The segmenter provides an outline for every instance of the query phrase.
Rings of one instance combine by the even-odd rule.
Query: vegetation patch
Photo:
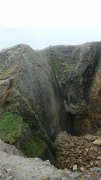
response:
[[[32,136],[22,147],[22,151],[26,156],[31,157],[43,157],[45,150],[47,147],[46,143],[41,139],[42,137],[40,133],[41,132],[35,131],[37,132],[34,132]]]
[[[7,112],[1,111],[0,114],[0,138],[4,141],[8,143],[13,144],[19,139],[17,138],[20,138],[22,132],[23,122],[22,117],[17,114],[12,112],[8,112],[7,110]]]
[[[59,63],[57,62],[51,62],[51,67],[54,73],[59,77],[61,77],[63,73]]]
[[[17,66],[16,64],[7,69],[6,67],[6,69],[2,69],[0,68],[1,69],[0,72],[0,79],[3,79],[9,77],[9,75],[13,73]]]
[[[64,75],[72,71],[74,71],[75,67],[75,65],[74,64],[70,64],[65,61],[65,62],[60,61],[56,59],[53,60],[53,58],[50,62],[51,68],[55,75],[59,78],[65,77],[64,76]]]
[[[64,73],[67,72],[69,72],[74,71],[75,67],[75,65],[74,64],[70,64],[66,62],[63,64],[64,68],[63,69]]]
[[[54,74],[57,78],[61,78],[63,76],[63,72],[61,64],[61,60],[60,63],[58,60],[54,58],[55,59],[50,59],[50,63],[51,69]]]

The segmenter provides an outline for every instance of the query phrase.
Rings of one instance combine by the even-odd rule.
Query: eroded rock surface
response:
[[[9,126],[10,122],[7,124],[10,118],[5,115],[6,111],[12,117],[14,123],[14,112],[18,116],[21,121],[21,125],[19,124],[21,130],[18,132],[15,131],[15,134],[20,134],[20,137],[16,137],[14,142],[18,148],[19,147],[24,144],[25,146],[21,148],[26,152],[29,146],[31,150],[29,154],[33,154],[32,152],[33,147],[38,146],[35,150],[35,156],[44,156],[44,151],[47,156],[52,158],[51,152],[54,153],[54,147],[53,143],[51,139],[54,139],[57,133],[64,129],[65,129],[65,119],[62,102],[61,103],[60,96],[58,86],[53,75],[53,78],[51,74],[51,69],[49,63],[47,59],[47,55],[46,51],[36,52],[26,45],[18,45],[13,48],[1,51],[0,54],[0,109],[2,117],[2,121],[6,118],[5,126],[7,127],[3,127],[4,131],[8,131],[7,133],[12,131]],[[1,138],[5,141],[11,144],[11,140],[5,138],[2,133]],[[39,147],[42,146],[43,150],[38,150]],[[47,151],[49,145],[50,151]],[[38,155],[36,151],[39,151]],[[33,134],[34,131],[34,135]],[[33,139],[34,136],[34,140]]]
[[[100,125],[101,121],[100,122],[101,116],[100,112],[101,106],[100,94],[101,82],[101,77],[100,79],[101,73],[101,44],[100,42],[96,42],[94,43],[87,43],[83,45],[79,46],[58,46],[51,48],[51,58],[52,66],[56,76],[57,81],[62,92],[62,95],[64,99],[64,104],[66,112],[67,112],[68,128],[69,133],[75,134],[78,135],[89,133],[94,133]]]

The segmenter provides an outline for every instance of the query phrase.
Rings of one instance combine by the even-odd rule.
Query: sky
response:
[[[65,44],[65,45],[72,44],[81,44],[90,41],[100,41],[101,39],[101,0],[0,0],[0,49],[5,48],[19,44],[28,44],[34,49],[42,49],[50,45]]]

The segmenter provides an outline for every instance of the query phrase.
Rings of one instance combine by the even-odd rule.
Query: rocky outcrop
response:
[[[29,47],[25,45],[19,45],[15,47],[14,48],[3,51],[0,55],[0,65],[1,63],[0,70],[0,78],[1,84],[0,82],[1,98],[1,107],[15,111],[19,112],[21,115],[25,116],[26,120],[30,115],[30,122],[31,126],[33,123],[33,127],[38,128],[36,127],[41,123],[44,129],[46,129],[48,134],[52,137],[56,134],[56,131],[60,131],[62,124],[60,121],[62,122],[61,118],[62,116],[60,108],[60,104],[58,96],[59,96],[58,89],[56,84],[54,78],[52,78],[50,70],[50,67],[47,60],[47,56],[45,52],[36,52],[34,51]],[[38,119],[40,119],[40,121],[38,125],[38,123]]]
[[[51,58],[52,68],[53,70],[58,83],[61,90],[64,101],[65,110],[67,113],[68,128],[68,132],[75,135],[79,135],[89,133],[94,133],[100,126],[100,116],[101,118],[100,111],[101,107],[100,100],[100,81],[101,77],[100,79],[101,50],[101,42],[96,42],[92,43],[87,43],[83,45],[79,46],[61,46],[51,47],[51,55],[50,60]]]
[[[83,180],[81,179],[90,180],[99,180],[101,177],[101,168],[93,168],[88,171],[84,172],[77,172],[76,170],[73,172],[67,169],[61,170],[56,168],[52,165],[50,163],[47,159],[47,161],[42,161],[41,159],[37,158],[28,158],[21,156],[21,153],[14,147],[5,143],[0,140],[0,179],[3,180],[44,180]]]
[[[40,52],[32,50],[29,46],[23,45],[18,45],[13,48],[1,51],[0,56],[0,105],[1,117],[2,121],[0,122],[2,126],[0,136],[5,142],[16,144],[16,146],[21,148],[27,155],[43,157],[47,157],[52,159],[52,156],[55,152],[54,146],[52,141],[53,141],[57,133],[59,133],[62,129],[66,129],[66,122],[65,113],[63,109],[63,105],[60,96],[60,94],[57,82],[55,81],[55,77],[51,75],[51,68],[48,61],[47,56],[47,51],[42,51]],[[14,129],[14,133],[12,135],[12,129]]]
[[[55,139],[57,134],[64,130],[73,135],[82,135],[88,133],[93,133],[97,131],[97,129],[101,127],[101,121],[100,123],[101,115],[101,105],[100,98],[101,90],[100,86],[101,82],[100,78],[101,74],[100,70],[101,58],[101,42],[95,42],[91,43],[87,43],[83,45],[73,46],[58,46],[50,47],[40,51],[35,51],[26,45],[19,45],[9,49],[3,50],[0,53],[0,114],[1,118],[0,125],[0,138],[9,143],[14,144],[22,149],[29,157],[32,153],[34,157],[35,156],[42,157],[47,157],[51,159],[55,156],[55,148],[53,143]]]

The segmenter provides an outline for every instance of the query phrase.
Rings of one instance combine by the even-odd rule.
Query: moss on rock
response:
[[[15,113],[7,111],[0,111],[0,138],[4,141],[8,143],[13,144],[19,139],[17,138],[20,138],[22,132],[23,122],[22,117],[19,115]]]
[[[46,143],[42,140],[40,136],[40,132],[36,131],[35,131],[32,136],[22,147],[22,152],[29,157],[43,157],[44,155],[44,153],[47,147]]]
[[[11,67],[7,68],[7,66],[4,70],[3,67],[2,69],[3,65],[0,66],[1,67],[0,70],[0,79],[3,79],[9,77],[9,75],[10,75],[14,72],[17,67],[17,64],[12,65]]]

